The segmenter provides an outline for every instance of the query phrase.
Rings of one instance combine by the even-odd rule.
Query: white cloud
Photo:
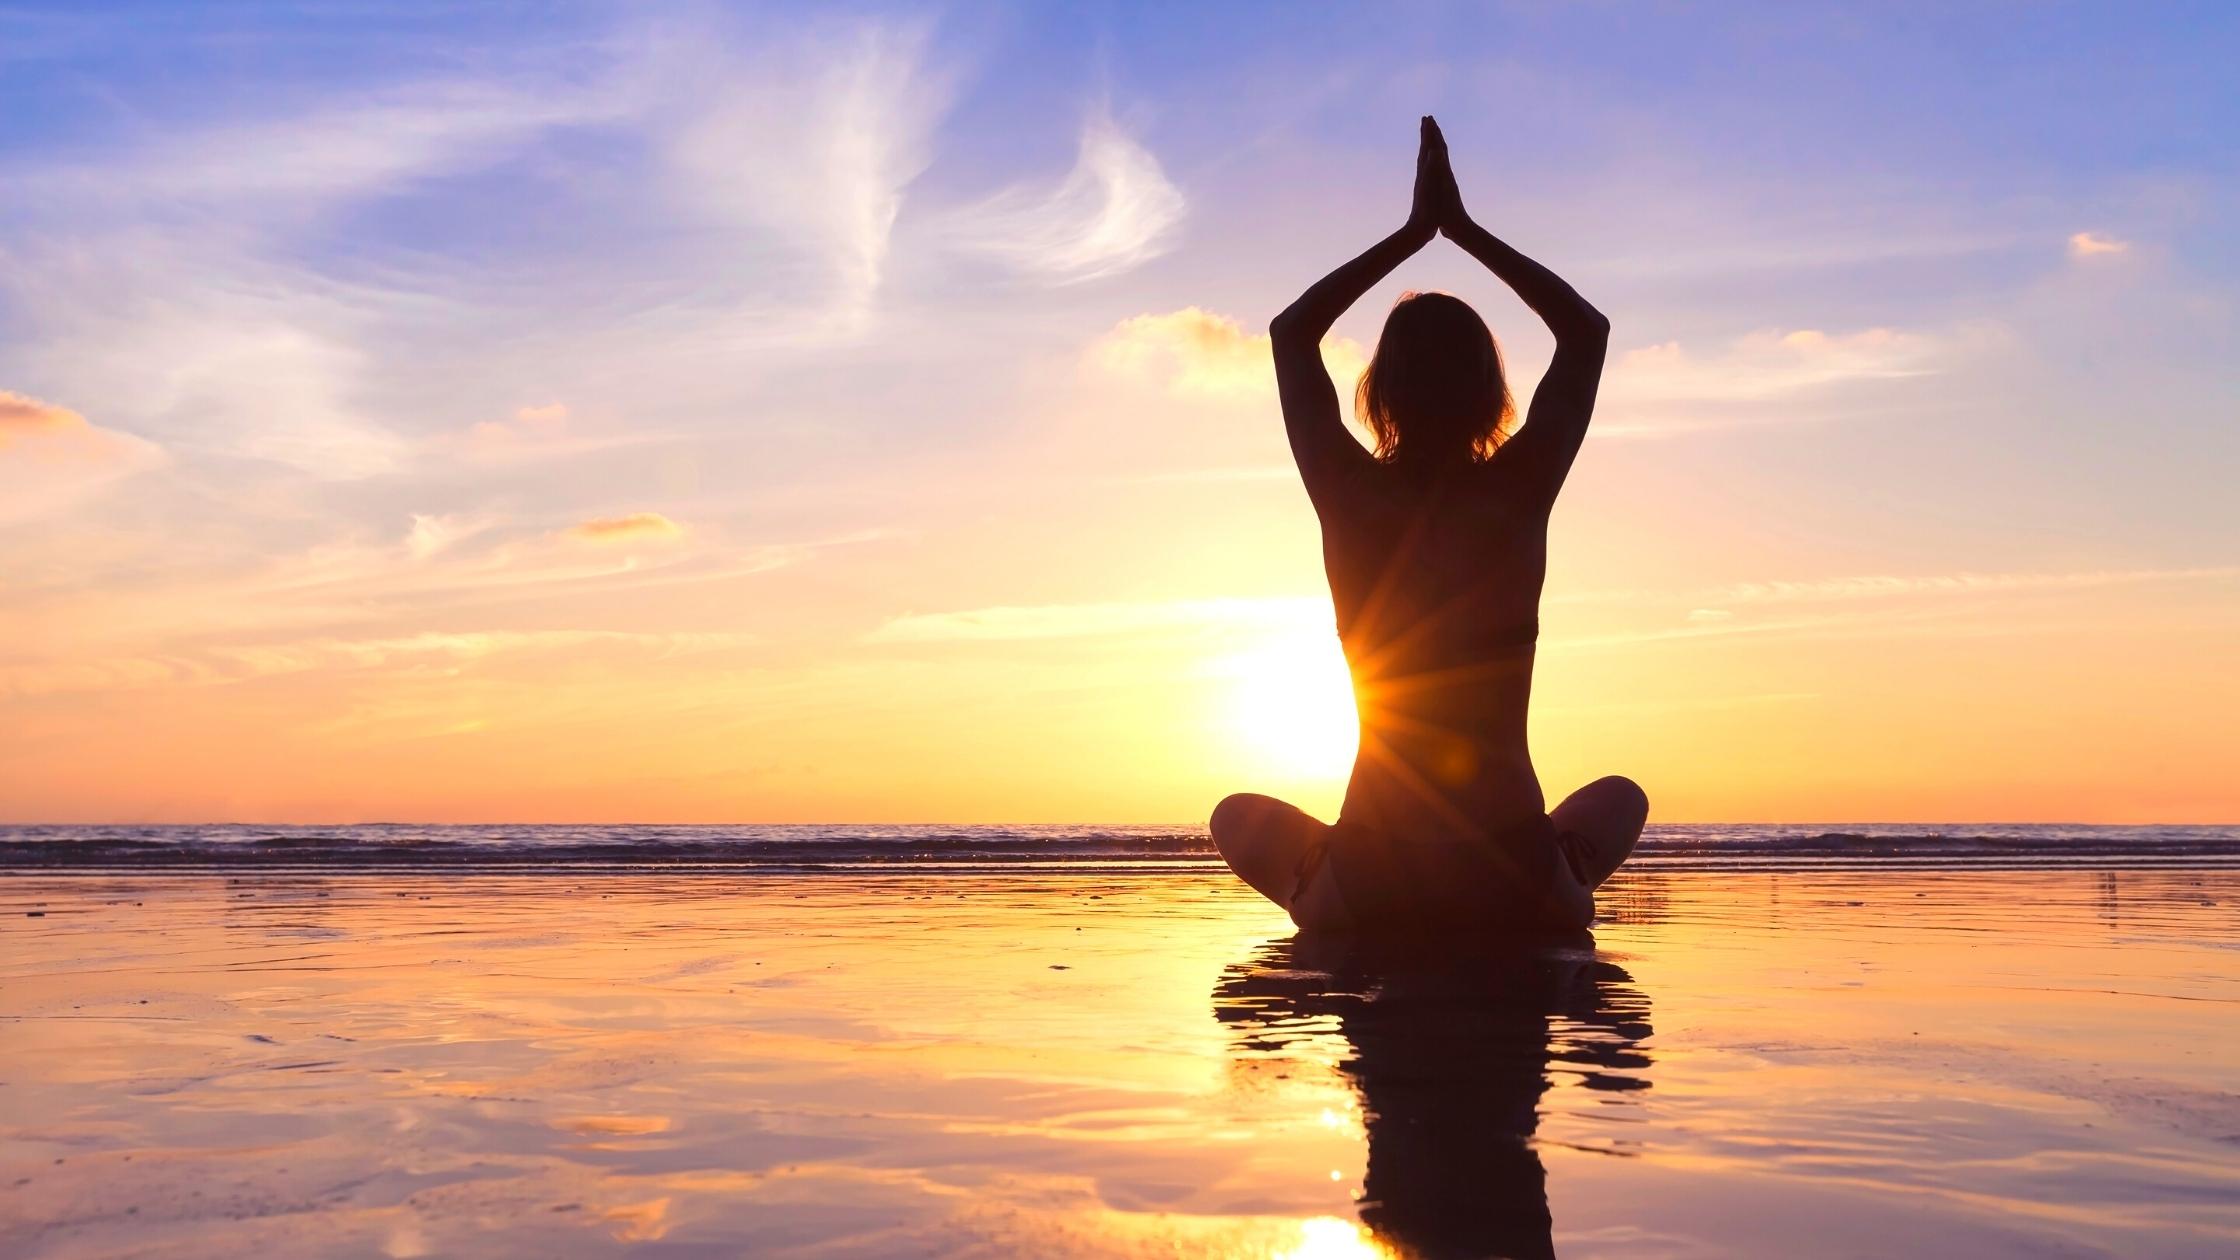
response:
[[[1193,306],[1162,314],[1146,314],[1123,320],[1091,347],[1090,360],[1104,371],[1158,383],[1179,393],[1200,395],[1273,394],[1274,384],[1270,340],[1265,334],[1248,334],[1236,320]],[[1367,366],[1367,349],[1351,338],[1333,337],[1322,345],[1324,360],[1341,391],[1349,391]]]
[[[570,528],[566,533],[572,538],[601,545],[622,544],[638,541],[666,542],[681,538],[685,531],[683,526],[660,512],[642,511],[629,514],[588,519]]]
[[[2068,237],[2068,252],[2071,257],[2079,259],[2126,253],[2132,248],[2129,242],[2090,231],[2079,231]]]
[[[106,206],[86,207],[87,225],[36,232],[14,253],[0,252],[0,300],[39,314],[31,335],[8,357],[87,409],[159,439],[176,452],[269,460],[327,479],[354,478],[388,470],[406,448],[388,426],[362,413],[353,396],[370,363],[358,340],[366,315],[357,293],[307,278],[294,266],[265,260],[254,209],[224,227],[107,227],[100,220]]]
[[[426,632],[387,638],[359,639],[317,639],[288,643],[231,646],[209,649],[209,657],[234,667],[229,673],[259,676],[319,669],[375,669],[410,666],[426,662],[470,662],[499,655],[539,651],[571,651],[608,646],[665,652],[733,647],[755,643],[754,635],[726,633],[643,633],[601,630],[543,629],[460,632]]]
[[[458,674],[496,658],[564,651],[574,656],[605,651],[670,656],[754,646],[759,640],[751,634],[715,632],[644,633],[606,630],[539,629],[533,630],[434,631],[383,638],[323,638],[244,644],[223,644],[160,655],[0,665],[0,696],[32,696],[166,686],[218,685],[281,675],[325,672],[390,670]]]
[[[465,428],[438,434],[421,443],[420,453],[440,461],[463,460],[480,464],[501,465],[614,451],[624,448],[677,441],[680,433],[577,426],[570,407],[556,402],[520,407],[502,418],[476,421]]]
[[[1739,338],[1718,353],[1706,356],[1688,351],[1676,340],[1624,352],[1611,367],[1603,396],[1622,401],[1683,401],[1758,400],[1846,382],[1919,376],[1931,372],[1939,344],[1928,336],[1887,328],[1872,328],[1853,333],[1832,335],[1815,329],[1757,331]]]
[[[392,88],[351,103],[273,110],[268,120],[167,134],[136,149],[101,154],[94,163],[67,166],[42,173],[42,185],[52,196],[107,212],[176,214],[183,206],[218,207],[227,215],[263,220],[298,216],[314,206],[468,167],[547,128],[601,121],[615,116],[619,100],[549,83],[516,86],[462,81],[435,81]]]
[[[406,551],[415,560],[425,560],[448,549],[457,543],[491,528],[495,522],[489,517],[465,517],[453,515],[430,515],[414,513],[411,518],[412,525],[405,539]]]
[[[143,439],[92,425],[75,411],[0,389],[0,521],[25,519],[63,508],[112,483],[162,462],[162,451]]]
[[[0,452],[18,446],[30,446],[56,435],[88,428],[82,416],[68,409],[8,391],[0,390]]]
[[[522,407],[504,419],[480,421],[471,426],[456,443],[465,453],[484,458],[509,458],[533,452],[548,451],[569,440],[568,407],[556,404]]]
[[[1186,197],[1168,180],[1155,155],[1121,129],[1105,109],[1093,111],[1083,125],[1075,166],[1053,185],[1024,185],[1008,189],[959,214],[951,230],[962,245],[1054,282],[1072,284],[1129,270],[1167,251],[1186,212]]]
[[[927,66],[926,34],[918,28],[865,23],[844,30],[776,39],[745,64],[724,66],[714,101],[682,124],[669,151],[695,201],[736,223],[742,248],[766,245],[772,232],[814,272],[825,290],[813,309],[794,309],[790,323],[801,332],[848,336],[860,330],[884,277],[893,231],[905,190],[929,161],[931,135],[949,105],[948,78]]]
[[[0,163],[0,182],[42,191],[9,207],[10,247],[0,251],[0,304],[37,314],[30,336],[0,350],[0,368],[162,441],[178,454],[266,460],[327,480],[395,472],[417,453],[498,461],[582,452],[666,435],[634,426],[628,436],[565,433],[565,415],[479,424],[441,409],[482,393],[485,381],[563,369],[560,383],[580,386],[598,364],[633,359],[642,376],[681,381],[749,337],[790,343],[857,335],[879,284],[902,188],[923,167],[946,90],[923,71],[923,38],[912,30],[869,22],[741,39],[701,21],[666,41],[626,27],[584,60],[547,54],[545,77],[435,82],[266,102],[254,123],[150,128],[150,139],[57,161],[35,156]],[[569,146],[544,143],[562,129],[591,129],[684,177],[648,180],[634,200],[658,230],[621,229],[657,270],[689,252],[692,271],[650,277],[639,294],[611,299],[596,242],[527,278],[503,273],[518,257],[430,257],[382,233],[337,233],[342,214],[360,205],[430,192],[433,178],[488,169],[526,152],[569,163]],[[585,343],[550,335],[573,314],[599,325]],[[560,213],[596,213],[607,189],[594,178],[583,205],[560,205]],[[732,291],[745,284],[768,312],[748,311]],[[586,301],[615,300],[613,319],[581,310]]]
[[[187,299],[203,309],[176,309],[121,318],[116,343],[134,347],[128,356],[81,342],[65,353],[87,378],[103,377],[96,355],[108,363],[107,381],[98,388],[111,407],[180,446],[279,463],[323,479],[354,479],[390,471],[408,448],[389,426],[361,413],[349,398],[353,383],[367,367],[367,357],[344,332],[319,328],[320,315],[309,307],[278,302]]]
[[[557,80],[508,83],[455,79],[265,102],[253,121],[147,129],[123,146],[80,147],[65,161],[33,156],[0,168],[0,182],[42,190],[10,207],[12,249],[0,253],[0,299],[40,315],[22,358],[95,411],[159,437],[176,450],[274,461],[322,478],[357,478],[390,470],[408,450],[387,418],[367,414],[362,395],[378,374],[368,335],[383,310],[409,306],[420,320],[442,304],[419,279],[388,274],[371,286],[342,278],[362,239],[316,253],[300,247],[341,209],[374,197],[396,197],[432,177],[478,168],[556,128],[610,122],[624,105],[619,94]]]

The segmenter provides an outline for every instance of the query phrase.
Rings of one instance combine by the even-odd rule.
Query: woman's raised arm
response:
[[[1525,424],[1504,447],[1504,457],[1522,464],[1528,481],[1551,503],[1578,451],[1592,414],[1608,343],[1610,322],[1560,277],[1499,240],[1469,217],[1450,182],[1439,229],[1506,283],[1544,322],[1556,338],[1556,352],[1529,405]],[[1448,169],[1444,141],[1435,124],[1429,122],[1426,145],[1437,150],[1437,167]]]
[[[1369,461],[1368,454],[1345,428],[1336,389],[1320,356],[1320,342],[1341,314],[1403,261],[1427,245],[1440,228],[1443,189],[1452,185],[1451,175],[1446,172],[1443,142],[1434,149],[1435,125],[1429,117],[1423,119],[1414,202],[1404,226],[1314,284],[1269,324],[1280,403],[1292,451],[1311,497],[1317,498],[1351,466]]]

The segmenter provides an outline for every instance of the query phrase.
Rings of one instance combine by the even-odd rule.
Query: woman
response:
[[[1548,811],[1527,747],[1527,716],[1550,508],[1586,433],[1606,352],[1609,322],[1560,279],[1487,233],[1465,214],[1436,122],[1424,117],[1413,208],[1403,227],[1310,288],[1270,324],[1281,406],[1294,457],[1322,526],[1325,566],[1360,711],[1360,748],[1337,825],[1326,825],[1281,800],[1243,793],[1223,800],[1211,819],[1214,842],[1237,875],[1287,910],[1302,929],[1581,929],[1593,918],[1593,891],[1629,854],[1648,815],[1645,793],[1624,777],[1599,779]],[[1437,233],[1452,239],[1510,286],[1553,332],[1557,350],[1518,431],[1497,344],[1475,311],[1451,295],[1409,293],[1393,307],[1355,405],[1376,443],[1372,455],[1348,433],[1318,346],[1339,315]]]

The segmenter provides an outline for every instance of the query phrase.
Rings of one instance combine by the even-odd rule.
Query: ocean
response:
[[[861,871],[1191,867],[1220,862],[1202,825],[1031,824],[473,825],[375,824],[332,826],[218,825],[20,825],[0,827],[0,870],[141,869],[240,871],[594,870]],[[1629,864],[1679,870],[1730,867],[1798,869],[1848,865],[1994,867],[2240,867],[2240,825],[1651,823]]]

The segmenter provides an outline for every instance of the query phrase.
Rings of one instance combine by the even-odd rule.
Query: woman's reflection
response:
[[[1338,942],[1294,938],[1269,943],[1225,971],[1214,993],[1215,1016],[1231,1029],[1233,1054],[1278,1057],[1297,1041],[1323,1033],[1335,1022],[1351,1053],[1337,1065],[1360,1095],[1369,1152],[1359,1215],[1381,1242],[1404,1255],[1536,1257],[1553,1256],[1544,1169],[1533,1144],[1540,1101],[1555,1073],[1568,1073],[1589,1090],[1626,1091],[1647,1089],[1649,1003],[1622,968],[1593,957],[1592,948],[1485,947],[1433,958],[1375,951]]]

